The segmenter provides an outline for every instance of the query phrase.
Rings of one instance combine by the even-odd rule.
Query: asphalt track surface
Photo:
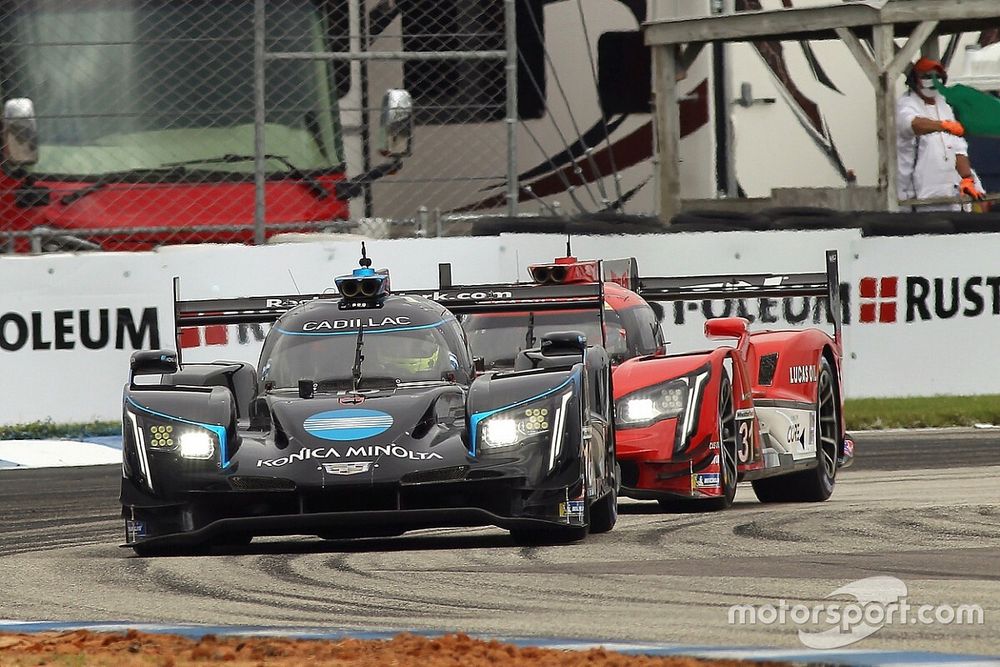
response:
[[[123,548],[117,496],[117,466],[3,471],[0,475],[0,619],[337,627],[362,631],[406,629],[535,637],[547,636],[669,642],[707,646],[800,647],[797,631],[830,627],[728,623],[731,604],[818,604],[839,587],[867,576],[893,576],[905,581],[911,605],[981,605],[983,624],[890,624],[852,648],[1000,655],[1000,431],[952,431],[859,435],[856,467],[842,473],[830,502],[805,505],[763,505],[741,484],[736,505],[726,512],[664,515],[655,504],[624,501],[616,530],[573,545],[532,548],[514,546],[507,533],[494,529],[420,531],[400,538],[330,542],[309,538],[255,540],[249,547],[200,557],[140,558]]]

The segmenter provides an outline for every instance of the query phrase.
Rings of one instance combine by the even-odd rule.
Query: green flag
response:
[[[995,137],[1000,138],[1000,98],[961,84],[945,87],[935,78],[936,88],[954,110],[957,119],[964,127],[967,135]]]

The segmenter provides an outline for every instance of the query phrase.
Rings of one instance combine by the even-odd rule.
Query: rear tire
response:
[[[756,496],[762,503],[781,502],[823,502],[831,496],[835,484],[840,444],[842,437],[840,424],[839,403],[832,368],[825,356],[820,363],[820,370],[817,382],[817,467],[797,473],[756,480],[752,482]]]

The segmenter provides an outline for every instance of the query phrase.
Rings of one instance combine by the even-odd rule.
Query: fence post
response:
[[[259,246],[266,242],[265,228],[266,210],[266,147],[265,140],[266,106],[265,87],[266,15],[265,0],[255,0],[254,13],[254,140],[254,181],[255,185],[254,208],[254,243]]]
[[[519,177],[517,165],[517,138],[518,104],[517,74],[518,56],[519,49],[517,41],[516,18],[516,7],[515,0],[505,0],[505,29],[507,56],[506,63],[507,133],[508,152],[507,157],[507,214],[512,217],[517,215],[518,209],[519,185]]]

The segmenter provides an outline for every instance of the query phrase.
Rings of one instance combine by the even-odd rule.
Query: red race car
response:
[[[528,268],[534,282],[542,284],[577,284],[604,280],[605,308],[599,319],[591,311],[515,312],[469,315],[462,320],[474,354],[484,357],[486,368],[502,369],[512,366],[518,350],[530,348],[543,334],[574,329],[595,340],[604,339],[614,365],[613,386],[616,409],[616,436],[622,495],[659,501],[664,507],[689,506],[717,509],[731,505],[738,481],[750,481],[761,502],[825,500],[831,496],[838,471],[853,463],[854,444],[845,434],[841,374],[841,315],[837,254],[827,252],[825,273],[730,275],[658,278],[638,276],[635,259],[581,262],[570,256]],[[735,317],[707,320],[706,337],[735,341],[711,350],[666,354],[660,326],[663,301],[803,297],[827,297],[834,323],[832,336],[819,329],[749,332],[747,319]]]

